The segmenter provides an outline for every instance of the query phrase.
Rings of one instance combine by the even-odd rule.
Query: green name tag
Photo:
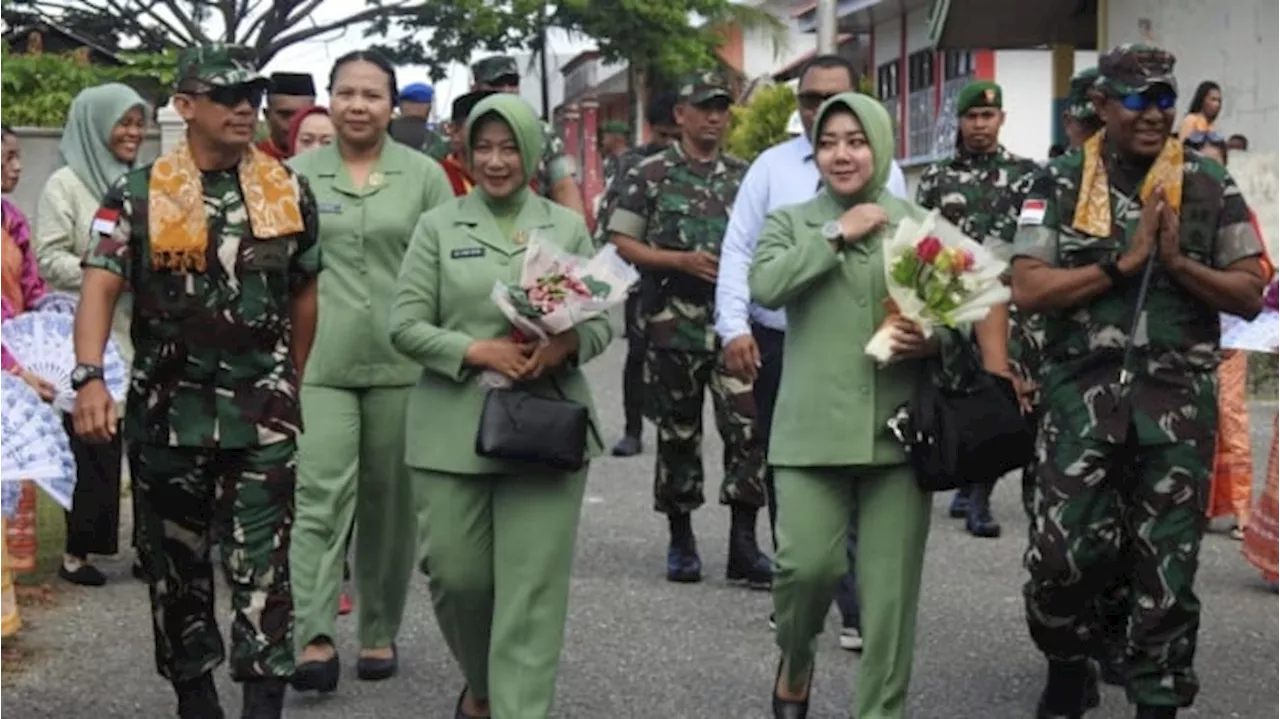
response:
[[[481,247],[471,247],[452,250],[450,254],[450,259],[462,259],[483,257],[485,254],[485,249]]]
[[[317,204],[318,212],[322,214],[341,214],[343,209],[342,204],[335,202],[318,202]]]

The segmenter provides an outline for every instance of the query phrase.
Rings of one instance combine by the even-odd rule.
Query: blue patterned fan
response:
[[[75,484],[75,464],[68,437],[57,413],[47,404],[20,378],[7,373],[0,376],[0,476],[6,485],[23,480],[33,480],[62,506],[69,509]],[[7,491],[3,499],[9,500]]]
[[[74,317],[65,314],[46,312],[27,312],[8,320],[4,326],[4,344],[22,367],[52,383],[57,390],[52,407],[63,412],[71,412],[74,406],[75,394],[71,387],[70,376],[76,365],[74,352],[73,333]],[[105,350],[103,367],[107,389],[117,402],[123,401],[126,393],[127,371],[118,347],[113,340],[109,340]]]
[[[4,481],[0,483],[0,513],[6,519],[10,520],[14,518],[16,514],[21,495],[21,484],[17,481]]]
[[[63,292],[49,292],[34,302],[29,309],[33,311],[63,314],[74,316],[79,298],[74,294]]]

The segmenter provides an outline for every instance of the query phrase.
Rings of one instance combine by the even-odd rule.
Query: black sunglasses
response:
[[[806,111],[815,110],[828,100],[835,96],[836,93],[802,92],[797,97],[798,106]]]
[[[224,86],[216,86],[197,91],[193,91],[186,93],[195,96],[203,96],[216,104],[232,109],[239,107],[242,103],[247,102],[255,109],[259,108],[262,104],[266,91],[265,87],[258,83]]]

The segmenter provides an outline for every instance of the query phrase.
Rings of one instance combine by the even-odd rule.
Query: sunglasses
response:
[[[797,102],[800,108],[809,111],[818,109],[824,103],[831,98],[835,96],[835,93],[803,92],[797,96]]]
[[[1166,91],[1149,91],[1144,93],[1135,93],[1118,96],[1116,98],[1126,110],[1134,112],[1141,112],[1153,106],[1163,111],[1175,108],[1177,98],[1176,94]]]
[[[214,103],[230,109],[238,108],[242,103],[247,102],[255,109],[261,106],[266,92],[264,87],[259,84],[242,84],[227,86],[216,86],[203,90],[186,93],[195,96],[202,96]]]

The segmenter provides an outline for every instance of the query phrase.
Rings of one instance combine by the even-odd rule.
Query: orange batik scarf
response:
[[[1105,143],[1105,130],[1093,135],[1083,146],[1084,162],[1080,188],[1072,228],[1091,236],[1104,238],[1112,236],[1112,223],[1110,185],[1103,155],[1103,147]],[[1169,139],[1147,173],[1140,191],[1141,202],[1147,202],[1157,185],[1162,185],[1168,201],[1175,213],[1180,213],[1182,199],[1184,158],[1183,145],[1175,139]]]
[[[208,237],[202,177],[186,142],[182,143],[158,159],[152,168],[148,186],[148,228],[153,268],[177,271],[205,271]],[[297,181],[280,162],[252,146],[245,153],[238,167],[239,182],[248,216],[252,237],[257,240],[269,240],[300,234],[304,229],[300,203],[300,190]]]

